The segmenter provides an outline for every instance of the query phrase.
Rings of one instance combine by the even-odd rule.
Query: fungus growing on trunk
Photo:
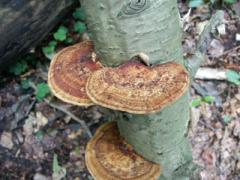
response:
[[[158,112],[164,107],[174,102],[184,94],[188,88],[189,84],[189,77],[187,72],[183,66],[173,62],[156,65],[152,67],[147,66],[136,60],[129,61],[116,68],[107,67],[96,71],[89,77],[86,87],[86,91],[90,99],[95,103],[104,107],[129,112],[129,113],[142,114]]]
[[[86,106],[93,105],[93,103],[88,97],[85,90],[85,85],[88,78],[92,72],[102,68],[102,66],[99,61],[95,61],[93,49],[93,43],[90,41],[87,41],[65,48],[56,54],[53,59],[50,66],[48,76],[48,83],[54,95],[63,101],[73,104],[82,106]]]
[[[159,177],[161,172],[160,165],[158,165],[146,160],[140,156],[136,154],[131,145],[127,144],[120,135],[118,131],[116,122],[111,122],[103,125],[97,130],[94,136],[88,143],[86,151],[86,163],[87,167],[94,179],[99,180],[119,180],[123,179],[140,180],[155,180]]]

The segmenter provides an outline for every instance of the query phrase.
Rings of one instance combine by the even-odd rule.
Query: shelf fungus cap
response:
[[[53,94],[57,97],[63,101],[76,105],[85,106],[93,105],[93,103],[88,97],[85,90],[86,83],[88,78],[92,72],[102,68],[102,66],[99,62],[95,62],[94,60],[93,43],[90,41],[86,41],[81,43],[65,48],[56,54],[51,62],[48,75],[48,83]]]
[[[89,142],[87,146],[85,160],[86,158],[86,164],[88,169],[95,180],[121,180],[125,179],[132,180],[156,180],[160,175],[161,171],[160,166],[147,160],[136,154],[132,147],[128,144],[121,138],[117,128],[117,124],[114,122],[110,122],[112,123],[107,123],[101,126],[93,137]]]
[[[104,68],[93,73],[88,79],[86,87],[87,93],[90,99],[97,104],[109,108],[136,114],[146,114],[160,111],[162,108],[174,102],[184,94],[188,88],[189,84],[189,77],[187,72],[182,65],[172,62],[156,65],[152,67],[147,66],[136,60],[134,61],[129,61],[116,68]]]

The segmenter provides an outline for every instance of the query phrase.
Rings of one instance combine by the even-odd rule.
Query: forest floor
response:
[[[20,58],[17,63],[8,70],[0,75],[0,180],[27,179],[42,180],[59,179],[80,180],[92,179],[86,168],[84,159],[85,147],[89,139],[86,129],[82,128],[79,122],[84,121],[89,129],[93,134],[98,127],[107,120],[97,106],[86,108],[76,107],[57,100],[50,92],[46,83],[48,67],[53,54],[61,49],[84,39],[86,27],[81,9],[77,8],[57,26],[39,46],[33,49],[26,55]],[[201,167],[200,177],[204,180],[240,180],[240,58],[240,2],[233,5],[221,7],[225,12],[225,19],[222,25],[218,26],[216,35],[209,46],[205,64],[201,68],[194,81],[191,88],[191,100],[189,104],[191,111],[191,124],[189,134],[193,149],[194,162]],[[217,9],[210,6],[203,6],[191,9],[184,3],[179,3],[184,32],[183,46],[186,58],[192,55],[196,46],[196,42],[204,26]]]

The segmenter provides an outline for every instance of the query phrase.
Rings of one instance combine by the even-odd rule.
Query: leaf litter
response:
[[[37,180],[64,179],[84,180],[92,179],[86,168],[84,157],[86,144],[89,138],[87,133],[76,120],[64,112],[69,112],[73,115],[84,121],[92,133],[106,120],[98,106],[94,106],[89,108],[83,108],[72,106],[57,100],[49,94],[48,87],[45,86],[47,68],[49,61],[46,57],[50,56],[55,53],[58,49],[82,40],[82,32],[86,30],[82,20],[84,19],[80,8],[73,15],[69,15],[66,22],[61,22],[63,26],[70,29],[62,31],[56,28],[56,33],[53,41],[53,33],[50,33],[40,46],[35,49],[34,54],[38,59],[41,59],[41,63],[17,65],[21,68],[12,69],[12,73],[2,76],[0,84],[0,177],[4,179],[32,179]],[[240,179],[240,87],[232,82],[213,80],[195,80],[191,90],[191,98],[210,99],[205,102],[200,102],[198,107],[191,107],[192,115],[190,132],[189,135],[193,149],[193,155],[194,161],[201,168],[200,178],[204,180],[229,180]],[[232,70],[239,73],[240,69],[240,43],[236,38],[239,32],[240,24],[236,16],[230,15],[229,11],[226,11],[226,22],[218,28],[219,35],[214,38],[208,50],[207,60],[203,67]],[[189,10],[185,3],[179,2],[180,11],[182,15],[187,14],[183,23],[185,33],[183,42],[184,54],[186,58],[191,55],[196,47],[196,42],[200,32],[211,16],[212,10],[205,6],[196,8]],[[55,108],[48,103],[53,101],[66,111],[62,111]],[[36,86],[40,84],[37,97],[36,90],[30,86],[32,82]],[[232,10],[238,11],[239,3],[232,5]],[[74,22],[78,22],[82,22],[74,26]],[[16,73],[22,76],[15,76]],[[46,47],[43,51],[42,47]]]

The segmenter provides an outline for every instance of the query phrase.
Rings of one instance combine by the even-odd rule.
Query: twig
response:
[[[25,117],[27,117],[30,113],[35,104],[36,104],[37,100],[35,98],[28,108],[26,114],[25,112]]]
[[[22,109],[24,105],[25,101],[27,101],[30,97],[30,95],[25,95],[21,97],[20,97],[18,101],[13,105],[11,109],[12,109],[12,113],[13,113],[15,117],[13,121],[11,123],[11,130],[13,130],[17,128],[18,127],[18,123],[26,118],[25,114],[23,114]]]
[[[79,122],[82,127],[87,133],[89,137],[92,137],[92,134],[87,125],[84,121],[80,119],[72,113],[63,107],[51,102],[47,99],[44,99],[44,101],[52,107],[66,114],[74,120],[78,122]]]
[[[18,101],[14,104],[12,110],[13,108],[13,113],[16,113],[19,109],[24,101],[25,101],[30,98],[30,95],[23,95],[25,96],[21,96]]]
[[[224,12],[222,11],[217,11],[215,15],[213,15],[209,22],[204,29],[204,31],[202,32],[198,41],[196,50],[193,57],[187,60],[186,66],[192,76],[193,77],[194,77],[199,67],[205,60],[205,55],[207,51],[207,49],[210,43],[213,38],[213,36],[216,31],[216,27],[222,23],[224,22]]]
[[[44,101],[52,107],[66,114],[72,118],[74,120],[78,122],[79,122],[82,127],[86,132],[91,139],[92,135],[92,134],[87,125],[84,121],[79,118],[65,108],[49,101],[48,99],[44,98]],[[29,84],[35,91],[37,90],[36,86],[33,82],[29,82]]]
[[[216,132],[216,130],[210,125],[206,123],[202,120],[200,119],[198,122],[202,125],[211,130],[214,132]]]
[[[37,74],[36,75],[40,77],[44,80],[47,81],[48,80],[48,76],[47,72],[46,72],[41,69],[39,69]]]
[[[64,116],[62,115],[66,115],[61,111],[56,111],[56,112],[53,117],[48,118],[48,123],[41,128],[43,131],[48,129],[55,121],[56,120],[62,117]]]
[[[219,57],[223,57],[230,53],[230,52],[240,49],[240,45],[237,46],[232,48],[223,52],[223,54]]]

